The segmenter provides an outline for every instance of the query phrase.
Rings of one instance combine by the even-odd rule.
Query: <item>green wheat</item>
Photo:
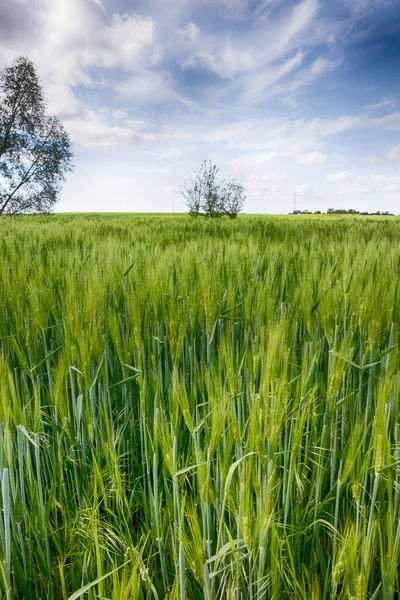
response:
[[[106,600],[160,599],[391,599],[399,595],[400,513],[399,315],[400,221],[396,219],[261,217],[244,215],[235,222],[196,221],[184,216],[59,215],[50,217],[4,218],[0,220],[0,598],[56,600],[81,597]]]

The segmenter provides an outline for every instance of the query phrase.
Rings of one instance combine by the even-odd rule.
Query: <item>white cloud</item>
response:
[[[252,173],[247,177],[246,181],[252,181],[261,182],[259,181],[265,182],[276,181],[284,179],[283,176],[275,172],[271,172],[267,173],[262,172],[260,173]]]
[[[155,134],[143,131],[139,128],[135,130],[135,128],[109,124],[104,113],[91,111],[87,111],[82,117],[66,120],[65,124],[71,136],[72,140],[89,149],[125,149],[130,148],[142,143],[154,141]]]
[[[88,68],[95,66],[110,68],[116,67],[132,71],[139,70],[159,63],[162,58],[162,49],[156,40],[156,27],[152,18],[139,16],[132,13],[107,15],[99,2],[91,0],[33,0],[30,6],[35,8],[35,22],[34,35],[29,36],[23,41],[16,36],[8,42],[4,50],[10,55],[25,53],[38,65],[40,73],[46,83],[56,83],[62,85],[91,84],[91,77]],[[19,1],[14,10],[18,12]],[[3,45],[0,36],[0,50]]]
[[[221,44],[219,38],[210,37],[204,40],[203,46],[181,63],[183,69],[203,67],[210,69],[220,77],[229,79],[240,73],[261,70],[259,74],[255,74],[256,79],[262,80],[265,75],[262,71],[265,67],[285,57],[292,49],[292,45],[297,36],[305,31],[316,14],[319,6],[318,0],[301,0],[285,18],[262,27],[254,30],[239,41],[231,35],[226,36]],[[285,75],[285,66],[290,65],[290,59],[283,65],[277,65],[273,72],[278,73],[283,67],[283,72],[281,76]],[[297,59],[305,54],[299,50],[296,54]],[[248,87],[249,81],[244,81],[245,92]],[[272,82],[279,80],[279,76],[272,78]],[[299,66],[301,59],[295,66]],[[256,87],[261,87],[259,82]],[[261,85],[262,90],[266,87]]]
[[[314,76],[318,76],[325,72],[330,66],[330,65],[329,61],[321,57],[317,58],[312,64],[310,69],[310,73]]]
[[[327,177],[327,181],[332,182],[344,182],[353,180],[355,174],[351,172],[346,170],[344,170],[334,174],[328,175]]]
[[[321,133],[322,136],[334,135],[342,132],[350,130],[358,126],[361,126],[366,117],[355,115],[341,115],[336,118],[328,120],[313,119],[312,121],[313,125],[317,128],[322,127]]]
[[[363,160],[365,163],[376,165],[382,163],[383,159],[382,158],[371,155],[370,156],[364,157]]]
[[[394,112],[379,118],[371,119],[370,124],[379,127],[383,128],[390,131],[400,131],[400,112]]]
[[[388,158],[393,161],[400,161],[400,146],[393,146],[387,153],[387,158]]]
[[[70,87],[63,84],[48,84],[46,91],[46,95],[48,102],[48,108],[50,113],[62,118],[75,115],[79,112],[79,103]]]
[[[291,105],[295,108],[298,105],[295,97],[288,96],[288,94],[295,94],[306,86],[311,84],[317,79],[325,75],[332,70],[338,68],[342,63],[342,59],[338,58],[331,61],[321,57],[313,62],[310,66],[297,72],[294,79],[287,83],[275,85],[269,92],[269,96],[281,96],[284,103]]]
[[[350,130],[360,125],[363,121],[361,117],[344,115],[333,119],[285,119],[276,117],[232,122],[226,125],[217,126],[205,132],[200,130],[198,134],[198,139],[203,139],[208,143],[221,145],[226,149],[245,151],[246,155],[242,157],[251,163],[254,158],[260,164],[267,160],[281,156],[297,157],[302,154],[312,154],[311,159],[322,159],[318,155],[314,155],[315,149],[325,143],[325,139],[331,135]]]
[[[173,92],[173,81],[170,75],[154,71],[147,71],[132,76],[114,85],[114,90],[124,99],[134,101],[140,103],[155,103],[165,101],[166,98],[170,97]]]
[[[38,64],[43,66],[53,77],[62,79],[71,84],[88,83],[91,79],[86,67],[99,66],[106,68],[119,67],[133,71],[158,63],[162,56],[160,46],[155,43],[155,25],[151,17],[141,17],[131,14],[107,16],[95,3],[82,0],[50,0],[45,0],[44,19],[42,29],[42,57],[38,58]],[[58,61],[54,61],[54,55],[62,59],[62,70]]]
[[[89,65],[98,65],[107,68],[118,66],[131,71],[158,64],[163,56],[161,47],[155,43],[155,25],[151,17],[141,17],[129,14],[121,15],[115,14],[110,22],[97,29],[97,36],[92,38],[96,43],[90,44],[83,54],[85,63]]]
[[[178,35],[184,40],[187,41],[191,42],[195,41],[199,38],[200,34],[200,30],[198,26],[194,23],[193,22],[189,22],[186,26],[182,28],[177,30]]]
[[[281,2],[283,0],[263,0],[254,10],[253,15],[262,19],[264,19],[269,16],[270,12],[270,7]]]
[[[171,74],[157,71],[147,71],[137,74],[114,85],[114,90],[122,99],[132,101],[139,104],[158,104],[170,100],[176,101],[194,110],[199,111],[203,110],[200,106],[181,95],[176,91],[174,80]]]
[[[209,68],[222,78],[231,78],[237,73],[252,69],[255,65],[255,58],[251,49],[239,48],[234,48],[230,34],[228,35],[222,47],[217,53],[213,54],[207,51],[201,51],[192,56],[187,60],[182,63],[182,69],[196,68],[201,67]]]
[[[379,0],[379,3],[375,0],[344,0],[344,3],[347,7],[356,17],[360,18],[364,17],[373,12],[378,8],[384,6],[385,4],[389,5],[392,0]]]
[[[374,175],[358,175],[350,171],[341,171],[341,172],[327,176],[327,181],[338,184],[340,186],[341,192],[345,194],[360,193],[388,194],[400,191],[400,176]]]
[[[276,173],[263,171],[253,172],[246,176],[246,169],[243,169],[243,165],[237,166],[231,169],[228,163],[228,169],[223,174],[230,179],[234,178],[243,182],[245,190],[246,200],[246,207],[257,206],[259,212],[269,212],[271,202],[275,205],[281,201],[282,195],[282,189],[281,182],[283,178]],[[253,168],[257,165],[252,165]]]
[[[244,181],[244,185],[246,192],[246,196],[250,202],[255,202],[260,205],[260,210],[263,211],[263,204],[269,201],[276,201],[280,199],[282,195],[282,186],[277,182],[282,180],[282,177],[275,173],[265,173],[262,171],[254,173],[251,173]],[[237,169],[234,169],[235,176],[237,176]]]
[[[128,113],[127,109],[119,109],[112,112],[113,116],[116,120],[125,119],[128,117]]]
[[[316,199],[321,197],[321,193],[320,189],[318,185],[312,185],[305,183],[307,184],[302,184],[298,185],[295,189],[296,194],[299,199]]]
[[[263,98],[263,93],[274,84],[300,66],[304,57],[304,53],[300,51],[279,65],[266,67],[265,69],[259,71],[257,74],[246,77],[244,84],[245,90],[241,97],[245,99],[252,99],[260,102]]]
[[[103,3],[102,4],[101,0],[93,0],[95,3],[96,4],[105,12],[105,9]]]
[[[319,6],[318,0],[304,0],[295,6],[289,19],[285,20],[278,29],[275,43],[272,47],[272,55],[280,56],[283,52],[287,51],[288,47],[293,40],[295,38],[307,28],[317,13]]]
[[[392,108],[395,106],[396,102],[394,98],[385,98],[380,101],[379,102],[368,105],[366,108],[370,110],[378,110],[386,108]]]
[[[297,158],[297,162],[300,164],[313,164],[313,165],[325,163],[327,159],[327,155],[317,151],[307,153],[299,154]]]
[[[170,185],[166,185],[165,187],[165,191],[169,193],[180,194],[181,192],[180,188],[177,186]]]

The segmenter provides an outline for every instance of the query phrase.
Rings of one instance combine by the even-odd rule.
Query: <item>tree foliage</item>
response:
[[[55,117],[45,115],[47,106],[43,90],[34,65],[27,57],[19,57],[0,74],[0,214],[41,213],[50,212],[57,201],[65,175],[72,167],[72,152],[69,137],[61,122]]]
[[[226,215],[233,219],[242,211],[245,198],[243,185],[235,181],[226,181],[219,178],[219,168],[210,161],[204,161],[197,170],[193,172],[192,176],[182,185],[181,190],[189,210],[189,214],[194,217],[201,215],[208,217],[216,218]]]
[[[245,198],[243,185],[234,180],[230,182],[225,182],[223,190],[223,201],[225,212],[231,219],[236,218],[237,216],[242,210]]]

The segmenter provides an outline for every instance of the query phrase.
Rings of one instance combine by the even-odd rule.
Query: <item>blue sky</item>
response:
[[[292,211],[295,192],[298,208],[314,210],[339,207],[400,212],[400,2],[396,0],[67,0],[2,0],[0,7],[0,68],[19,54],[28,54],[36,64],[48,94],[49,110],[60,117],[70,133],[75,152],[75,170],[67,179],[58,211],[179,211],[185,208],[178,188],[202,160],[210,159],[217,163],[223,177],[242,180],[247,194],[245,212],[276,213]]]

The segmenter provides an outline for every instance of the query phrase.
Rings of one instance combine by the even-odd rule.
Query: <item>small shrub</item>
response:
[[[235,181],[226,181],[218,178],[219,168],[210,161],[204,161],[188,180],[182,185],[181,190],[189,210],[189,214],[193,217],[201,215],[208,217],[217,218],[226,215],[232,219],[236,217],[242,210],[245,198],[243,185]]]

